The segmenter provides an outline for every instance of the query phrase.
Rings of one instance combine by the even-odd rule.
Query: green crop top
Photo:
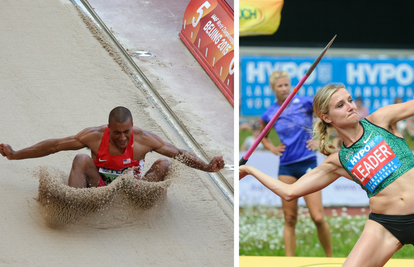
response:
[[[369,198],[374,196],[407,171],[414,167],[414,155],[403,138],[396,136],[383,128],[376,125],[363,118],[360,122],[364,131],[362,137],[349,147],[342,146],[339,152],[339,158],[342,165],[352,178],[356,182],[367,192]]]

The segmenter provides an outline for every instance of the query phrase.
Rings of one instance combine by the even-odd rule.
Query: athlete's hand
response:
[[[0,144],[0,153],[2,156],[7,157],[7,159],[11,160],[11,156],[14,154],[14,150],[12,149],[10,145],[6,144]]]
[[[284,152],[286,148],[286,145],[283,143],[280,144],[280,145],[276,147],[273,147],[269,150],[273,153],[277,155],[281,156],[284,154],[281,152]]]
[[[141,180],[142,176],[141,178],[142,169],[141,171],[141,166],[139,165],[137,166],[135,166],[131,168],[133,170],[131,170],[134,177],[135,178],[138,180]]]
[[[319,141],[317,140],[311,139],[307,141],[307,146],[306,144],[307,149],[313,151],[311,150],[315,150],[317,149],[319,145]]]
[[[245,165],[241,165],[243,166],[239,166],[239,180],[240,180],[246,176],[250,174],[249,171],[249,167],[251,166]]]
[[[216,172],[222,169],[223,169],[225,164],[222,156],[217,156],[216,158],[215,156],[207,166],[206,171],[209,172]]]

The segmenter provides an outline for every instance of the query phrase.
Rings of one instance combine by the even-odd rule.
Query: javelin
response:
[[[243,157],[239,160],[239,166],[246,164],[249,158],[258,145],[264,137],[269,131],[279,117],[280,115],[295,95],[306,80],[311,74],[321,60],[322,58],[333,42],[337,35],[335,35],[332,39],[317,58],[312,64],[306,73],[299,82],[293,90],[289,95],[277,112],[270,121]]]

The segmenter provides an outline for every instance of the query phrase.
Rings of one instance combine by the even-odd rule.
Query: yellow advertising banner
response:
[[[346,259],[344,258],[338,258],[316,257],[289,257],[267,256],[239,256],[239,267],[253,267],[257,266],[266,267],[325,267],[338,267],[342,266]],[[390,259],[383,267],[409,267],[414,266],[414,260],[410,259]]]
[[[281,11],[283,6],[284,0],[240,0],[239,5],[239,36],[264,35],[269,35],[274,34],[277,30],[279,26],[281,18]]]

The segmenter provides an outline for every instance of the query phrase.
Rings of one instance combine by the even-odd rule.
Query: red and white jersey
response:
[[[110,135],[109,130],[107,126],[104,132],[98,152],[94,161],[95,164],[98,169],[100,174],[107,177],[112,181],[118,176],[125,170],[134,167],[134,175],[141,175],[142,170],[144,166],[144,160],[133,160],[133,143],[134,145],[133,133],[132,133],[128,144],[123,154],[117,156],[113,156],[109,154],[109,141]]]

